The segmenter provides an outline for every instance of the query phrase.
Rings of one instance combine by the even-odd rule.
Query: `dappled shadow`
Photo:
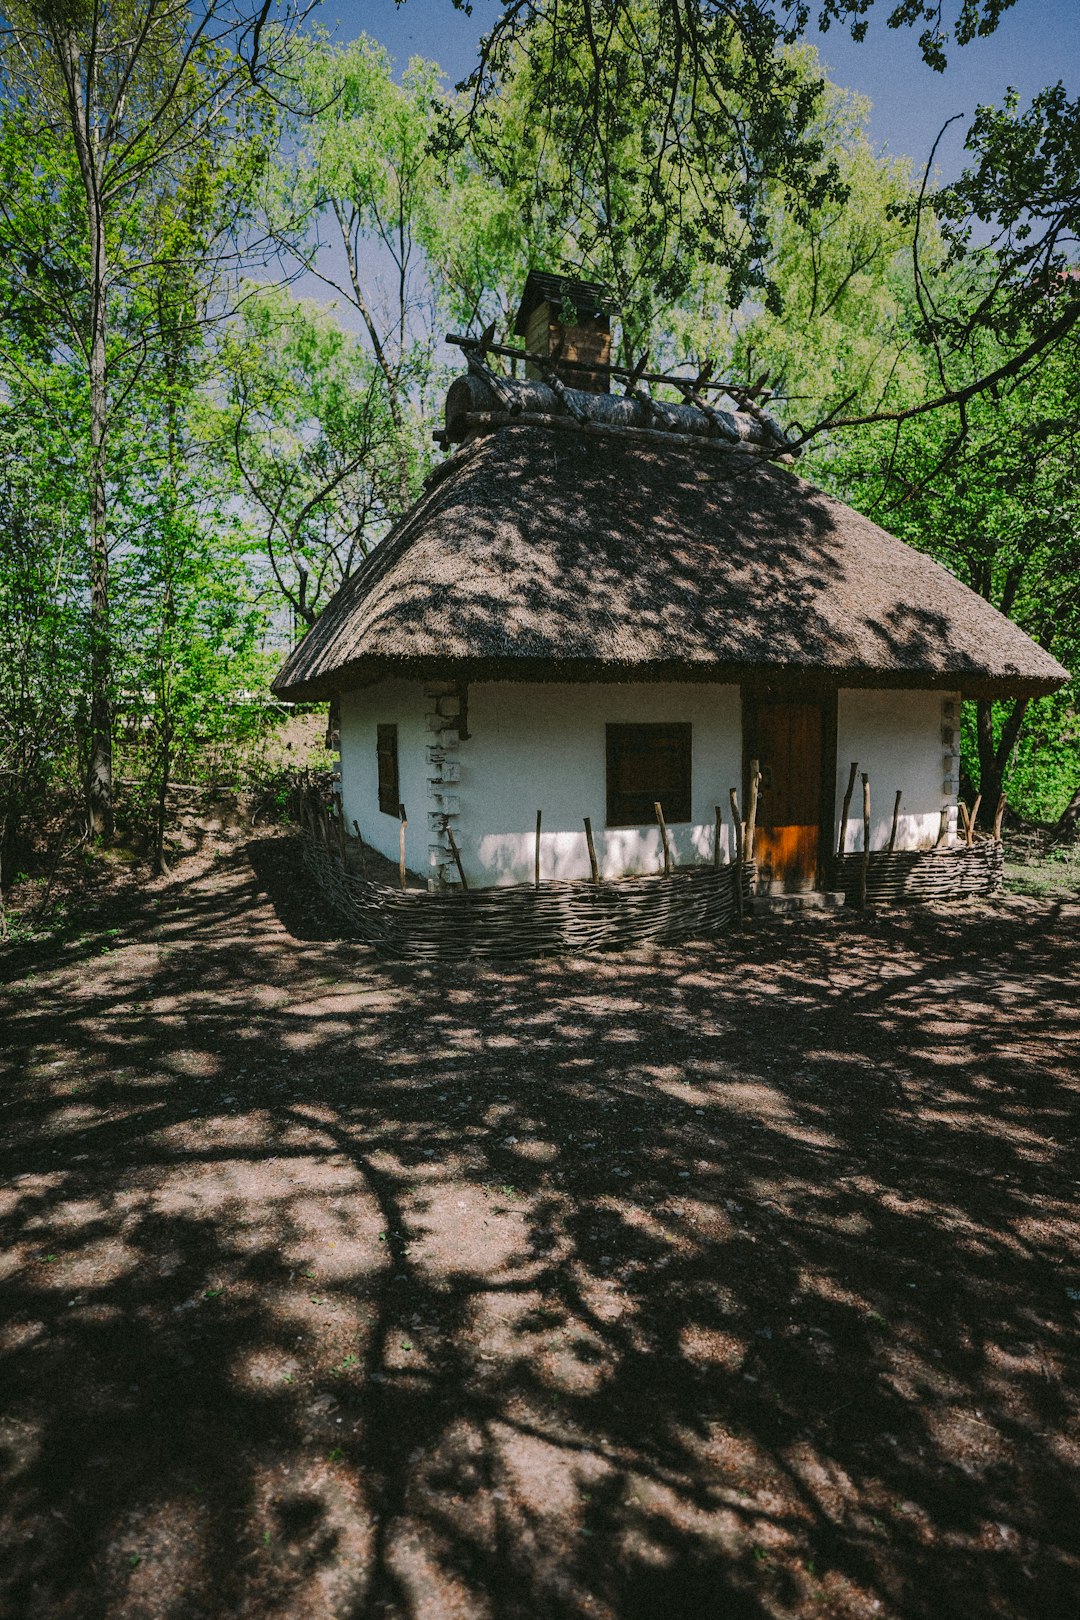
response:
[[[1080,1573],[1077,1432],[1076,911],[1003,904],[800,924],[760,921],[717,941],[578,961],[429,968],[382,962],[361,944],[318,937],[286,844],[267,840],[207,875],[164,887],[38,957],[12,958],[2,1005],[4,1301],[0,1364],[6,1399],[0,1605],[18,1616],[251,1615],[582,1617],[955,1616],[1071,1613]]]

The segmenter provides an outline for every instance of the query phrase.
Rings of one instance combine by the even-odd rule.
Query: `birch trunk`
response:
[[[96,59],[91,51],[84,66],[73,31],[57,39],[71,129],[86,206],[89,261],[89,322],[85,350],[89,398],[88,537],[90,557],[90,706],[87,790],[87,828],[92,835],[111,836],[113,829],[112,678],[106,461],[109,417],[107,346],[108,289],[100,139],[94,116]]]

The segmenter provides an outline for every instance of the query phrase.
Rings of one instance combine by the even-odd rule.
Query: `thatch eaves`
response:
[[[945,569],[843,504],[757,454],[675,436],[664,443],[508,424],[466,446],[433,478],[427,492],[340,591],[288,660],[273,686],[283,699],[310,700],[392,674],[453,673],[467,679],[822,679],[848,685],[937,687],[976,696],[1035,695],[1053,690],[1069,678],[1058,662]]]

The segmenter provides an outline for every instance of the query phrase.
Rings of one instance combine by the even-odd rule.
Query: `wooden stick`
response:
[[[592,883],[600,883],[600,877],[593,837],[591,821],[589,817],[584,817],[584,823],[591,873]]]
[[[660,802],[654,802],[654,812],[660,829],[663,852],[663,869],[665,877],[670,875],[671,865],[667,831],[662,809]]]
[[[541,829],[542,811],[538,809],[536,816],[535,851],[534,872],[534,886],[538,889],[540,885],[541,839]]]
[[[888,851],[890,854],[894,851],[898,827],[898,820],[900,807],[902,796],[902,790],[896,790],[893,815],[888,847]]]
[[[353,826],[359,846],[361,869],[365,877],[367,876],[366,855],[366,848],[358,821],[354,817],[353,822]]]
[[[863,841],[862,858],[860,864],[859,891],[859,908],[866,908],[867,887],[870,851],[870,794],[868,773],[863,772],[861,776],[863,792]]]
[[[838,859],[844,855],[848,816],[856,778],[858,771],[858,762],[852,762],[850,768],[849,779],[844,797],[840,823],[839,841],[837,851]]]
[[[1003,818],[1007,803],[1006,796],[1003,791],[1000,795],[995,813],[993,825],[993,837],[995,841],[1000,841],[1001,835]]]
[[[446,832],[452,855],[456,865],[463,891],[468,892],[468,886],[452,827],[448,824],[446,828]]]
[[[976,797],[970,812],[968,827],[968,833],[967,842],[969,846],[973,843],[975,828],[982,797],[981,791]]]
[[[722,826],[722,813],[720,805],[715,805],[715,830],[713,864],[714,868],[719,868],[721,863],[720,855]]]
[[[960,824],[960,829],[964,835],[965,841],[969,846],[971,843],[969,813],[967,805],[962,799],[958,799],[957,803],[957,807]]]
[[[744,910],[743,887],[743,849],[741,817],[736,789],[731,787],[729,794],[733,820],[735,844],[735,891],[736,911],[738,918],[742,919]]]
[[[404,804],[399,804],[400,829],[399,834],[399,864],[400,886],[403,891],[406,887],[405,833],[408,824]]]
[[[944,805],[941,811],[938,836],[934,848],[939,847],[945,843],[948,835],[949,805]]]
[[[758,759],[751,759],[750,766],[749,804],[748,810],[744,859],[751,862],[754,857],[754,847],[760,783],[762,779]]]
[[[708,389],[748,398],[748,391],[744,385],[724,380],[713,380],[709,377],[694,379],[678,378],[666,373],[656,373],[644,370],[639,361],[636,366],[629,368],[610,363],[606,368],[614,378],[659,383],[672,383],[678,386],[692,382],[698,389]],[[521,359],[537,365],[548,364],[551,356],[522,347],[485,341],[482,345],[483,352],[514,359]],[[445,337],[446,343],[464,349],[480,349],[482,340],[466,335],[447,333]],[[585,371],[598,370],[595,362],[575,361],[567,358],[559,361],[564,368]]]

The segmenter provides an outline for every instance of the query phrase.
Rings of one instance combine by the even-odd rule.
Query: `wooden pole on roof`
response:
[[[591,821],[590,817],[584,817],[585,832],[592,879],[593,883],[600,883],[600,877],[594,843]]]
[[[670,875],[671,863],[667,830],[661,804],[657,800],[654,804],[654,811],[660,831],[663,854],[663,869],[665,877]]]
[[[400,886],[403,891],[406,887],[405,835],[408,823],[404,803],[399,803],[400,828],[399,833],[399,866]]]
[[[534,875],[534,886],[538,889],[540,885],[541,841],[541,829],[542,811],[538,809],[536,816]]]
[[[861,776],[863,791],[863,840],[862,859],[860,865],[859,890],[859,906],[864,909],[867,898],[867,888],[870,848],[870,794],[868,773],[863,772]]]
[[[733,821],[735,845],[735,900],[737,917],[741,920],[744,912],[743,883],[743,846],[741,818],[736,788],[730,788],[729,793]]]
[[[898,822],[899,812],[902,796],[902,790],[897,789],[895,795],[894,808],[891,828],[888,846],[888,851],[890,854],[894,851],[898,827]]]
[[[851,763],[848,783],[844,797],[840,823],[837,857],[842,858],[845,850],[847,823],[858,767],[858,761]]]

